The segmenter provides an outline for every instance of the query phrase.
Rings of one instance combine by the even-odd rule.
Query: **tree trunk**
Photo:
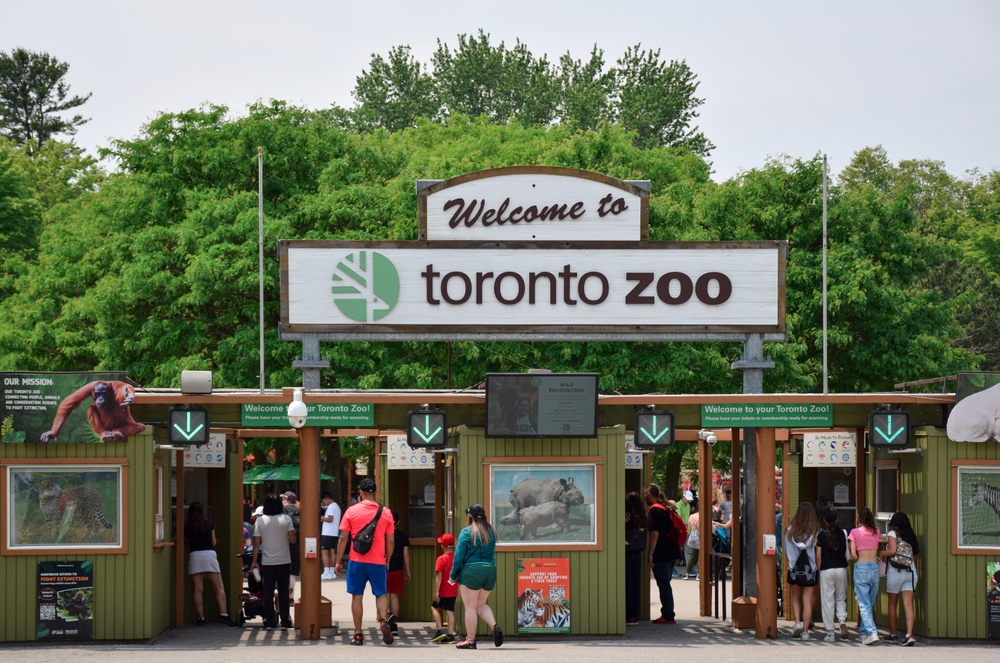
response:
[[[321,486],[321,494],[325,490],[330,492],[335,502],[344,506],[342,486],[344,485],[343,470],[343,465],[341,458],[339,438],[321,438],[321,444],[324,454],[323,473],[333,477],[332,481],[322,481]]]
[[[679,501],[681,495],[681,491],[679,485],[683,457],[683,453],[672,453],[667,456],[664,465],[664,484],[662,491],[666,498],[675,501]]]

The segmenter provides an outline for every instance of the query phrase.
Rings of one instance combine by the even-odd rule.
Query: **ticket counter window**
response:
[[[883,533],[887,532],[887,522],[898,509],[899,497],[899,469],[896,461],[876,461],[874,483],[875,495],[875,511],[876,519]]]

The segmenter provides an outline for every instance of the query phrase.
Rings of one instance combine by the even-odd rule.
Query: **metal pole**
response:
[[[827,175],[827,156],[823,154],[823,184],[822,207],[822,296],[823,356],[823,395],[828,394],[828,358],[827,299],[827,200],[828,196]]]
[[[258,203],[259,221],[258,225],[259,237],[259,357],[260,391],[261,396],[265,393],[265,377],[264,318],[264,251],[263,246],[264,240],[263,217],[263,147],[258,146]]]

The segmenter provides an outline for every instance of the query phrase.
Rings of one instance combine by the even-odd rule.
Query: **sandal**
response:
[[[460,642],[455,645],[457,649],[477,649],[476,641],[473,640],[466,639]]]
[[[350,644],[357,646],[364,646],[364,639],[362,634],[358,633],[353,636]]]

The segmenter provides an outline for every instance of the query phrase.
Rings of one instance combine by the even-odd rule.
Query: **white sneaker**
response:
[[[324,572],[321,576],[321,580],[329,580],[333,579],[329,573],[328,572]]]
[[[799,638],[803,632],[803,626],[802,622],[795,622],[792,635],[793,638]]]
[[[830,633],[825,636],[824,641],[827,642],[834,642],[836,639],[834,633]]]
[[[870,645],[875,644],[879,642],[879,638],[877,633],[873,633],[863,638],[861,642],[865,645]]]
[[[801,642],[802,641],[808,641],[811,639],[809,634],[808,631],[803,631],[800,637]]]

